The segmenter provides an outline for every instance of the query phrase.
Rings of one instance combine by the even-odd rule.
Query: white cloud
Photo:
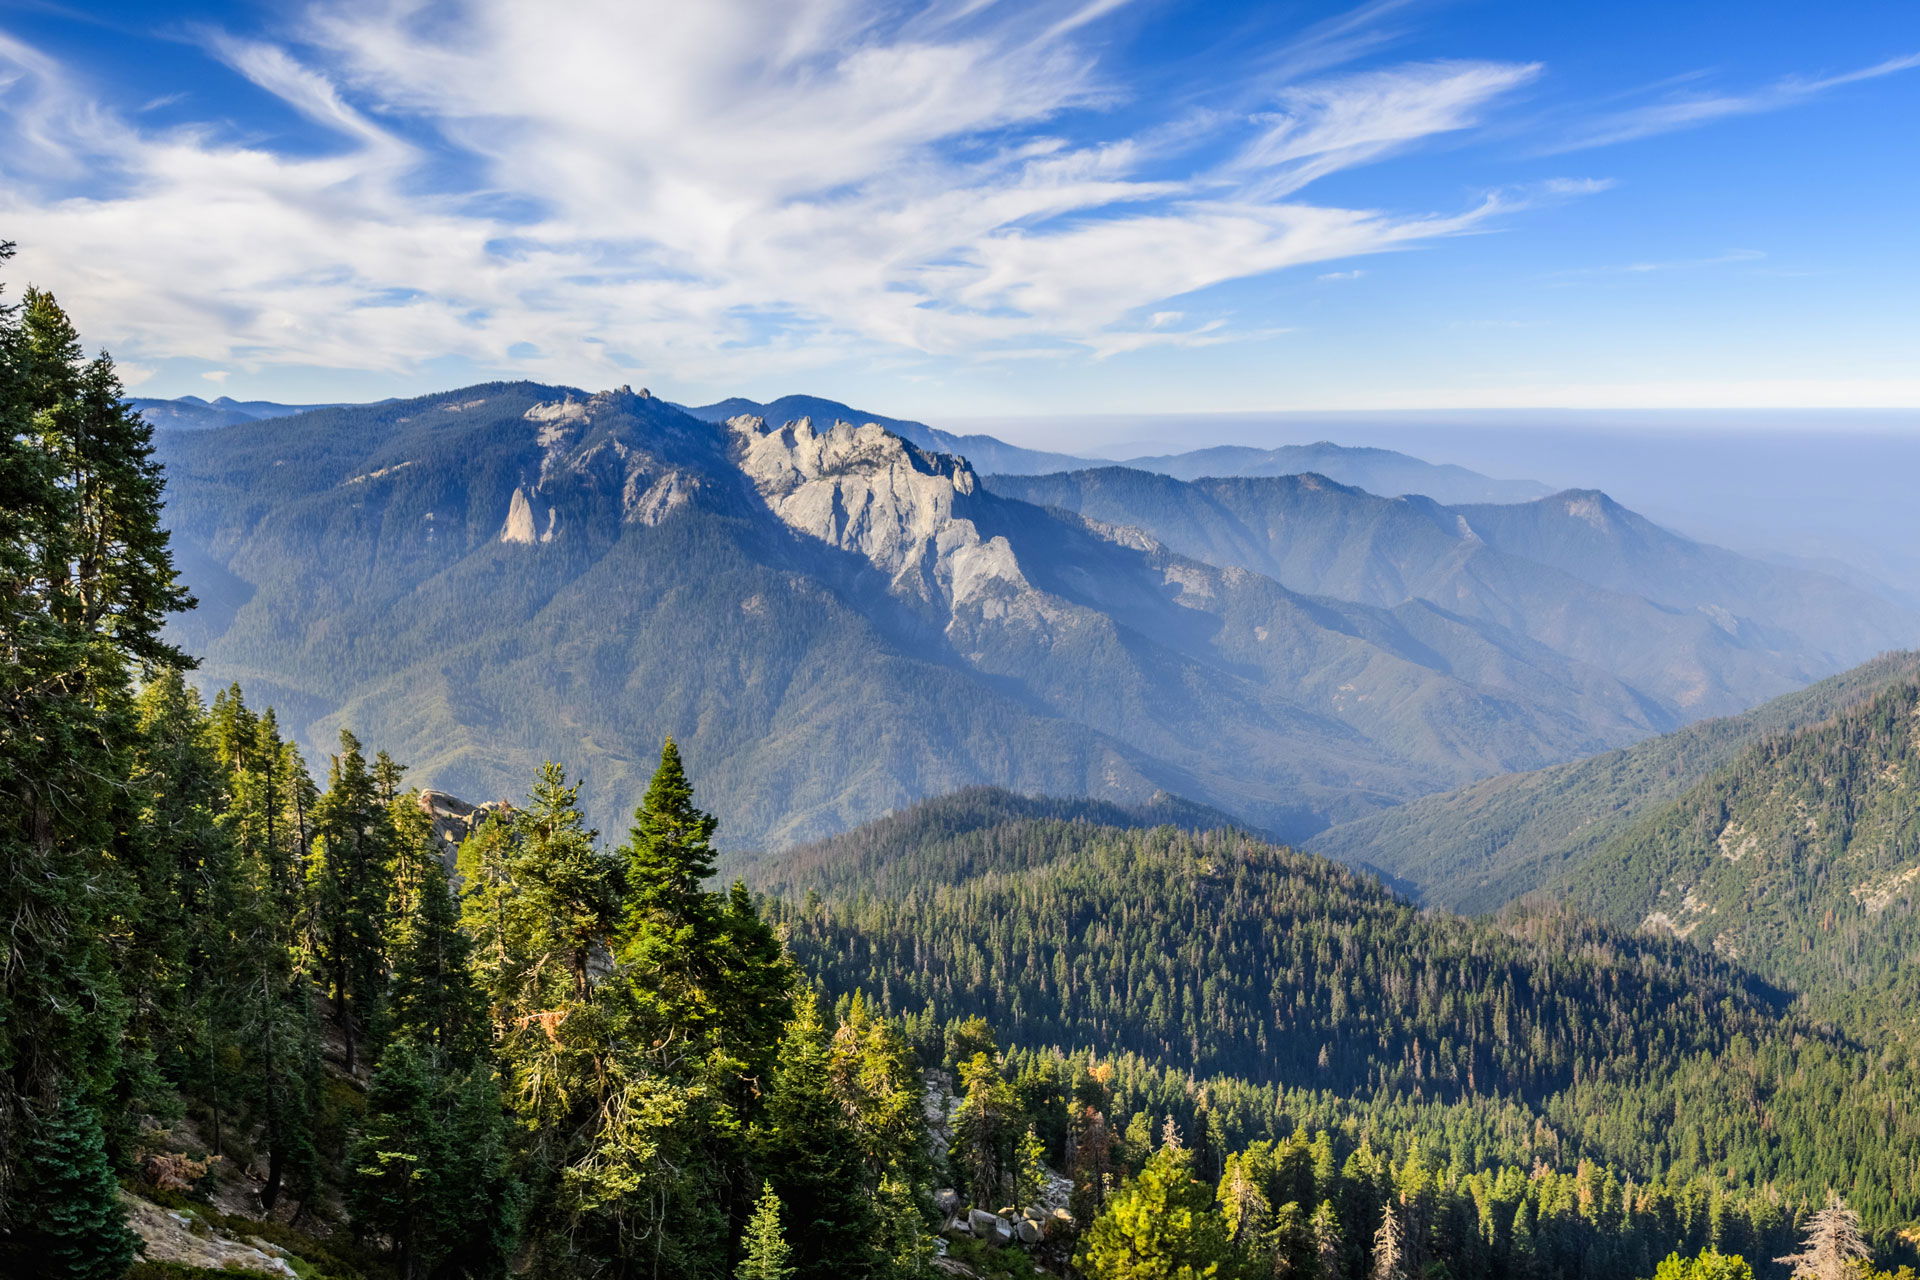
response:
[[[1745,93],[1683,93],[1661,102],[1600,116],[1548,150],[1549,154],[1609,145],[1708,124],[1721,119],[1769,112],[1797,105],[1836,88],[1920,67],[1920,52],[1844,73],[1814,78],[1790,76]]]
[[[521,0],[317,0],[285,42],[209,35],[208,51],[329,134],[334,148],[279,149],[206,127],[163,129],[103,112],[73,72],[0,36],[0,215],[28,273],[57,289],[90,334],[146,364],[182,357],[247,371],[280,364],[406,372],[446,355],[536,377],[598,385],[656,374],[680,383],[719,383],[863,355],[1109,355],[1156,345],[1205,345],[1244,336],[1219,318],[1181,316],[1163,304],[1213,284],[1462,234],[1517,206],[1494,198],[1461,212],[1409,215],[1318,206],[1294,198],[1314,178],[1477,123],[1497,98],[1538,75],[1532,64],[1429,63],[1264,87],[1277,115],[1194,112],[1128,140],[1088,139],[1085,123],[1126,96],[1083,41],[1119,2],[998,4],[961,0],[906,11],[847,0],[715,0],[675,5],[582,0],[561,7]],[[1376,2],[1294,50],[1297,68],[1369,44],[1366,21],[1400,6]],[[1203,141],[1236,153],[1228,166],[1183,172],[1168,162]],[[447,171],[478,175],[450,189]]]

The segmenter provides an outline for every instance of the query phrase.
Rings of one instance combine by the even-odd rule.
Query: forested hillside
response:
[[[1570,898],[1621,925],[1676,936],[1743,963],[1794,989],[1880,1011],[1909,1027],[1920,1026],[1920,999],[1913,980],[1920,957],[1920,687],[1910,673],[1832,718],[1758,741],[1696,785],[1603,845],[1568,875]]]
[[[1347,864],[1374,866],[1415,887],[1422,900],[1469,913],[1489,912],[1535,889],[1556,888],[1600,847],[1708,777],[1758,740],[1815,724],[1920,671],[1920,655],[1897,651],[1736,716],[1708,720],[1610,753],[1538,771],[1495,778],[1417,800],[1317,834],[1306,843],[1311,850]]]

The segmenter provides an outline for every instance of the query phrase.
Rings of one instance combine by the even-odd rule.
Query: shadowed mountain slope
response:
[[[1572,493],[1510,506],[1446,507],[1421,497],[1384,498],[1313,475],[1183,481],[1123,467],[1033,477],[993,477],[988,484],[1006,495],[1143,530],[1175,551],[1216,564],[1248,568],[1298,591],[1390,607],[1414,600],[1518,633],[1628,684],[1675,722],[1735,712],[1920,637],[1920,617],[1833,578],[1743,557],[1679,537],[1594,494]]]

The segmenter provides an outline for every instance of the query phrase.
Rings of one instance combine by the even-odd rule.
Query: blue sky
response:
[[[0,3],[0,237],[20,242],[8,284],[51,287],[147,394],[355,400],[517,376],[595,387],[629,382],[681,400],[808,391],[923,419],[1069,413],[1505,407],[1920,406],[1920,4],[1555,2],[1177,3],[1172,0],[950,0],[946,3],[321,0],[305,4]]]

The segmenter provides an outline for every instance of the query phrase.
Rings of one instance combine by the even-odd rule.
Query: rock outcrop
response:
[[[741,416],[727,421],[738,448],[740,465],[770,509],[789,526],[838,548],[858,553],[890,576],[895,593],[950,608],[981,597],[997,583],[1023,592],[1029,585],[1005,537],[984,535],[966,512],[967,499],[978,491],[974,471],[963,458],[925,452],[876,424],[837,423],[819,432],[806,417],[773,428],[757,417]]]
[[[298,1279],[300,1273],[290,1263],[284,1250],[263,1240],[234,1240],[215,1231],[199,1218],[189,1213],[168,1209],[128,1192],[122,1192],[129,1226],[140,1238],[146,1260],[212,1270]]]

